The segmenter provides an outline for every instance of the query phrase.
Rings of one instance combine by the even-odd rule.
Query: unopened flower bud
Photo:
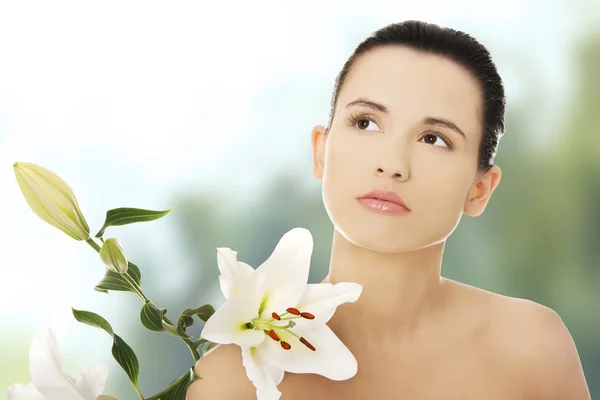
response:
[[[49,170],[35,164],[23,162],[17,162],[13,165],[17,182],[28,204],[35,214],[49,224],[59,229],[74,239],[87,241],[90,237],[90,229],[82,214],[74,194],[70,187],[59,177]]]
[[[123,250],[116,238],[109,238],[104,242],[99,254],[102,261],[108,268],[114,272],[122,274],[126,273],[128,269],[128,264]]]

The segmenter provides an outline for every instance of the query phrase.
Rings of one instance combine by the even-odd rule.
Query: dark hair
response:
[[[504,133],[505,103],[505,94],[502,81],[487,49],[473,37],[463,32],[454,29],[442,27],[435,24],[412,20],[390,24],[372,33],[369,37],[359,44],[342,68],[336,79],[331,103],[330,120],[327,128],[326,135],[331,127],[339,93],[353,65],[361,56],[378,47],[399,45],[408,47],[416,50],[443,56],[462,66],[478,80],[483,93],[482,116],[483,133],[478,156],[478,172],[483,173],[487,172],[493,164],[499,142]]]

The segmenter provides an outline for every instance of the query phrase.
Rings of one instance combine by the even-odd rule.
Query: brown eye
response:
[[[438,145],[434,144],[440,142],[442,143],[442,147],[445,147],[452,150],[452,146],[448,139],[442,134],[438,132],[436,133],[430,133],[426,134],[421,138],[425,138],[425,142],[432,145],[440,147],[438,143]]]
[[[361,130],[373,131],[374,129],[368,129],[371,125],[375,125],[378,129],[374,130],[381,130],[376,123],[376,122],[373,117],[367,116],[363,114],[359,114],[359,115],[352,116],[350,119],[350,124],[355,127]]]
[[[366,128],[368,128],[370,124],[374,124],[376,125],[373,121],[366,119],[360,119],[358,122],[358,127],[359,129],[370,130]]]

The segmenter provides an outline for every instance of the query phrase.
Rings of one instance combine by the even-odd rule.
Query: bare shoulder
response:
[[[247,376],[242,362],[241,349],[236,345],[231,344],[229,345],[220,345],[201,358],[195,365],[195,373],[202,378],[190,385],[187,394],[186,400],[256,400],[256,391],[253,385]]]
[[[504,371],[521,384],[524,397],[533,399],[562,400],[590,400],[590,395],[576,346],[568,329],[557,312],[550,308],[530,300],[490,294],[493,298],[488,343],[498,365],[504,365]]]
[[[530,300],[511,297],[491,292],[459,282],[446,280],[455,298],[460,298],[460,320],[472,321],[477,340],[473,342],[479,358],[483,359],[489,373],[506,382],[512,382],[516,392],[527,399],[562,400],[590,400],[590,395],[577,349],[570,332],[557,312],[548,307]]]

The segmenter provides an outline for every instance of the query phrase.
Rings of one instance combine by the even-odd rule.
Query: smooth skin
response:
[[[357,61],[340,93],[331,129],[325,136],[326,128],[319,124],[312,129],[313,175],[322,182],[322,199],[334,227],[329,273],[324,282],[359,282],[364,290],[358,301],[341,305],[328,324],[358,359],[358,374],[347,381],[332,381],[317,375],[287,373],[279,387],[283,400],[318,399],[383,399],[590,400],[590,395],[574,341],[556,311],[532,301],[496,294],[442,277],[441,268],[444,246],[464,214],[475,218],[483,213],[501,179],[501,169],[495,165],[485,174],[477,174],[477,155],[482,131],[481,116],[482,95],[477,81],[461,66],[445,58],[398,46],[373,49]],[[203,379],[190,385],[188,400],[233,400],[256,399],[255,389],[247,377],[237,345],[221,345],[196,363],[196,371]],[[375,188],[398,192],[411,211],[404,214],[385,214],[368,209],[355,198]],[[427,116],[450,121],[464,134],[448,127],[423,122]],[[359,99],[367,102],[346,106]],[[359,112],[365,115],[353,120]]]

